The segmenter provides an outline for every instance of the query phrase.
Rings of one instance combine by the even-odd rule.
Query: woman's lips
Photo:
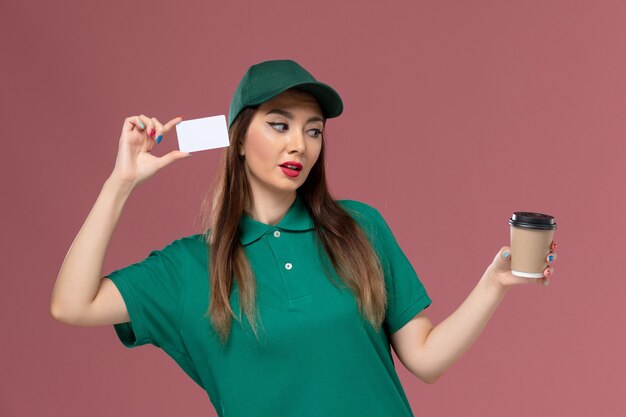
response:
[[[294,161],[288,161],[280,165],[280,167],[285,174],[286,175],[290,177],[297,177],[302,169],[302,164],[298,162]]]
[[[297,177],[300,173],[300,171],[298,170],[291,169],[284,166],[280,166],[280,167],[284,174],[290,177]]]

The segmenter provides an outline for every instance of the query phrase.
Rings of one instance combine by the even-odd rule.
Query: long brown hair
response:
[[[233,317],[240,322],[229,302],[234,279],[239,293],[239,302],[257,339],[256,283],[254,275],[239,238],[238,227],[247,202],[251,200],[251,192],[240,150],[251,122],[257,110],[258,106],[245,108],[233,122],[229,130],[230,146],[225,150],[213,189],[213,195],[206,194],[202,216],[205,241],[209,251],[209,309],[205,314],[211,321],[223,344],[228,340]],[[354,219],[332,198],[328,189],[325,174],[325,127],[322,133],[322,145],[319,157],[302,186],[297,191],[307,207],[312,218],[320,250],[325,250],[337,274],[345,285],[349,287],[355,296],[360,313],[374,328],[379,329],[384,319],[387,302],[387,294],[380,261],[366,235]],[[304,101],[317,100],[309,94],[296,89],[295,94]],[[327,275],[335,285],[330,276],[327,270]]]

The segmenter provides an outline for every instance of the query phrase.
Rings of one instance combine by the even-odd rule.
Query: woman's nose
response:
[[[294,131],[289,137],[287,146],[290,153],[293,152],[303,153],[305,151],[306,147],[304,135],[303,133]]]

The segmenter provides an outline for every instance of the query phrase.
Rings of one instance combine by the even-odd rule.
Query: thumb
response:
[[[166,154],[159,158],[161,164],[161,168],[166,167],[175,162],[181,159],[185,159],[191,157],[192,153],[182,152],[178,150],[174,150]]]
[[[503,272],[508,272],[511,268],[511,254],[510,247],[504,245],[500,250],[494,259],[493,263],[496,271]]]

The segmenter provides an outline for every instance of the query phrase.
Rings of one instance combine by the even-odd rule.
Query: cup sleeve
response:
[[[183,351],[179,328],[180,315],[184,298],[185,285],[183,279],[185,275],[184,266],[180,264],[181,254],[184,245],[180,239],[171,243],[162,249],[152,251],[144,260],[114,271],[107,275],[117,287],[123,298],[130,318],[130,322],[114,324],[114,328],[119,339],[126,347],[130,348],[147,344],[152,344],[165,350]]]
[[[413,267],[398,243],[386,221],[378,211],[373,208],[374,227],[373,228],[375,244],[380,258],[385,277],[388,294],[388,306],[386,312],[385,324],[391,334],[401,328],[416,315],[431,304],[431,299]]]

